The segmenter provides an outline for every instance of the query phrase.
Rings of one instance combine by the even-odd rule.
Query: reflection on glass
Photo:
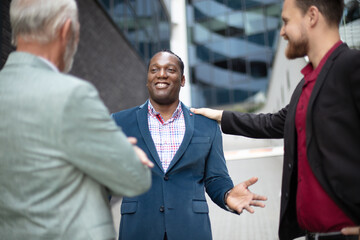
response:
[[[259,92],[265,92],[268,84],[269,75],[272,64],[278,32],[281,25],[281,0],[188,0],[187,14],[188,27],[191,31],[189,41],[189,63],[193,86],[192,106],[207,106],[211,107],[219,105],[232,104],[243,101]]]
[[[154,53],[162,49],[168,49],[170,44],[170,23],[169,18],[160,0],[98,0],[107,12],[114,22],[124,34],[127,39],[143,58],[146,63]]]
[[[357,19],[360,19],[360,1],[358,0],[351,0],[346,4],[344,13],[345,15],[345,22],[348,23],[353,21]]]

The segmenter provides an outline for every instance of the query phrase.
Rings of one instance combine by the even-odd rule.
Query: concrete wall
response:
[[[79,15],[81,26],[80,41],[78,49],[71,74],[84,79],[93,83],[100,93],[100,95],[110,112],[114,112],[141,104],[147,99],[148,95],[146,87],[146,76],[147,72],[146,65],[136,52],[106,14],[96,0],[77,0],[79,11]],[[0,67],[1,69],[9,53],[14,49],[10,44],[10,29],[8,12],[10,0],[1,0],[1,22],[2,32],[0,44],[1,46],[1,58]]]

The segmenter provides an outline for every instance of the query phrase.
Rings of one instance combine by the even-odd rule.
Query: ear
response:
[[[184,87],[185,85],[185,76],[183,75],[181,79],[181,87]]]
[[[307,14],[309,21],[310,27],[314,27],[318,23],[320,15],[321,14],[319,10],[316,6],[310,6],[310,8],[308,10]]]
[[[67,19],[61,28],[60,27],[59,37],[61,40],[67,42],[67,40],[68,40],[72,33],[71,31],[72,31],[71,27],[72,23],[71,19]]]

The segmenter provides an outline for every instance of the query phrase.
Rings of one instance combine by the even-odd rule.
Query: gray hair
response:
[[[12,43],[15,47],[17,44],[17,37],[21,37],[26,41],[36,41],[40,43],[45,44],[51,41],[57,37],[56,35],[59,28],[63,26],[67,19],[71,19],[72,23],[72,29],[75,34],[79,27],[77,6],[75,0],[12,0],[10,7],[10,19],[12,30]]]

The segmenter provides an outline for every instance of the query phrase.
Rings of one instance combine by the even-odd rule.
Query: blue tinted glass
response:
[[[276,30],[272,30],[274,31],[269,31],[268,34],[268,43],[270,47],[273,47],[276,39],[277,39],[277,37],[279,33],[278,32],[280,31]]]
[[[239,10],[243,8],[243,5],[241,0],[227,0],[227,6],[232,9],[235,10]],[[218,0],[220,1],[222,0]]]
[[[124,34],[130,43],[139,53],[144,59],[145,62],[150,58],[152,54],[163,48],[169,48],[170,42],[170,26],[169,19],[162,4],[160,4],[160,0],[98,0],[107,12],[114,22]]]
[[[265,20],[263,8],[257,8],[255,9],[254,9],[246,11],[246,15],[245,30],[246,34],[249,35],[260,33],[265,31]]]
[[[250,68],[251,76],[255,78],[267,77],[267,66],[266,62],[258,61],[251,61],[250,64]]]
[[[236,103],[243,101],[260,91],[265,91],[274,52],[278,33],[281,22],[281,0],[203,0],[189,1],[188,12],[188,20],[190,32],[189,37],[190,42],[189,53],[192,80],[194,88],[193,103],[203,106],[211,106]]]
[[[209,49],[202,45],[198,45],[200,46],[196,46],[196,57],[205,62],[210,62],[211,56],[210,57],[211,53],[209,50]]]
[[[201,11],[199,10],[195,7],[194,10],[195,21],[201,21],[209,17]]]
[[[260,1],[253,0],[245,0],[246,8],[249,9],[254,7],[258,7],[264,4],[261,2],[263,1],[259,0]]]
[[[216,102],[215,88],[211,87],[207,87],[203,89],[203,96],[205,97],[206,105],[209,106],[213,106],[217,105]]]
[[[263,33],[257,33],[259,34],[249,35],[247,39],[249,40],[247,41],[249,41],[256,44],[265,46],[266,45],[265,42],[265,34]]]
[[[257,92],[250,91],[238,90],[234,90],[234,94],[233,92],[234,98],[234,102],[241,102],[245,100],[249,97],[255,94]]]
[[[215,89],[216,91],[216,105],[222,105],[229,104],[230,102],[230,90],[221,88],[217,88]]]

